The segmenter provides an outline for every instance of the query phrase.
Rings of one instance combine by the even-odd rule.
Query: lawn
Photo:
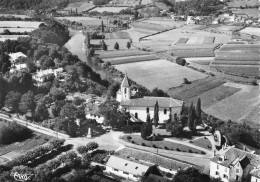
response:
[[[132,56],[122,57],[113,58],[101,59],[105,62],[110,62],[112,66],[113,65],[116,65],[129,63],[142,62],[147,61],[158,60],[158,57],[156,55],[152,54],[149,54],[147,55]]]
[[[186,163],[176,160],[163,157],[160,156],[155,154],[144,152],[137,150],[129,148],[125,148],[123,149],[118,151],[114,154],[125,158],[131,157],[129,158],[134,158],[140,160],[147,161],[158,165],[167,169],[169,169],[178,170],[179,168],[183,169],[191,165],[191,164]]]
[[[148,147],[164,149],[165,150],[170,150],[180,152],[185,152],[201,154],[205,154],[203,151],[196,149],[186,145],[184,145],[177,143],[166,141],[156,141],[146,140],[142,139],[140,135],[125,135],[121,138],[125,141],[136,145],[140,145]]]
[[[202,108],[204,109],[209,107],[226,98],[229,97],[242,89],[239,88],[231,87],[230,86],[220,85],[201,94],[196,96],[196,97],[191,98],[189,101],[193,101],[193,103],[196,103],[199,97],[202,101]]]
[[[118,65],[115,66],[115,68],[122,72],[126,71],[129,77],[136,82],[141,85],[142,85],[151,90],[157,87],[161,89],[168,89],[174,87],[180,86],[183,82],[183,78],[187,78],[189,81],[193,81],[201,79],[207,77],[207,75],[188,68],[183,66],[181,66],[166,60],[154,60],[156,61],[151,61],[134,63],[130,63]]]
[[[226,82],[224,81],[213,77],[209,77],[199,80],[192,82],[194,83],[189,84],[185,84],[179,87],[168,90],[168,92],[167,92],[171,97],[179,99],[185,101],[189,101],[190,99],[195,97],[205,92],[221,85]],[[202,101],[203,103],[203,100]]]
[[[35,29],[39,27],[39,26],[42,22],[25,21],[24,21],[0,21],[0,27],[3,28],[10,28],[8,27],[16,28],[20,28],[18,27],[25,28],[35,28]]]
[[[202,137],[204,138],[200,138],[193,140],[192,139],[192,144],[206,149],[211,150],[212,146],[212,145],[209,139],[207,138],[206,138]]]

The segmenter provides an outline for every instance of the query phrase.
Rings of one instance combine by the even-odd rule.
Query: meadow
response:
[[[183,78],[187,78],[189,81],[193,81],[201,79],[207,77],[207,75],[185,67],[176,64],[165,60],[157,60],[153,61],[150,61],[134,63],[130,63],[118,65],[115,65],[115,68],[122,72],[126,71],[129,77],[136,82],[141,85],[142,85],[151,90],[157,87],[160,89],[168,89],[174,87],[180,86],[183,82]]]
[[[214,68],[219,71],[229,74],[239,75],[242,76],[246,76],[259,77],[260,73],[259,68],[260,70],[260,66],[258,65],[234,65],[216,64],[213,64],[209,65],[213,68]]]
[[[39,27],[39,26],[42,22],[25,21],[24,21],[0,21],[0,28],[20,28],[18,27],[27,28],[35,28],[35,29]]]
[[[126,9],[129,7],[97,7],[91,10],[90,11],[90,12],[95,11],[102,13],[106,11],[106,12],[119,13],[121,10]]]
[[[88,10],[93,8],[94,7],[95,7],[93,3],[91,2],[73,2],[75,3],[71,3],[65,8],[63,9],[66,11],[70,11],[70,10],[79,12],[88,11]]]
[[[152,18],[142,20],[141,22],[146,23],[157,25],[168,27],[172,27],[171,28],[175,27],[177,28],[184,25],[186,23],[183,21],[175,21],[172,19],[160,17],[150,17]]]
[[[247,27],[243,29],[239,32],[242,33],[252,35],[260,36],[260,28],[248,27]]]

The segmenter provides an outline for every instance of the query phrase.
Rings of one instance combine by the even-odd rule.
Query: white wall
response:
[[[107,166],[106,167],[106,172],[115,174],[116,175],[122,177],[126,179],[129,179],[134,181],[138,181],[139,178],[132,176],[134,175],[129,173],[129,174],[122,173],[124,172],[120,170],[116,170],[111,167]]]
[[[222,178],[220,179],[224,182],[229,182],[230,176],[230,169],[217,163],[211,161],[210,164],[210,177],[217,178]],[[224,174],[228,176],[228,180],[227,178],[224,178]],[[219,172],[219,175],[216,175],[216,171]]]
[[[128,109],[126,110],[128,111],[132,114],[135,115],[135,113],[138,113],[138,118],[143,121],[145,122],[147,117],[147,107],[133,107],[129,106],[131,107],[123,107]],[[169,112],[170,114],[169,108],[164,108],[160,107],[159,110],[159,123],[163,123],[164,120],[168,120],[169,118]],[[176,113],[180,113],[181,109],[181,107],[176,107],[171,109],[173,114]],[[151,118],[155,117],[154,116],[154,107],[149,107],[149,113]],[[164,114],[164,109],[168,110],[167,111],[166,114]]]
[[[260,178],[258,178],[254,176],[251,177],[251,182],[260,182]]]
[[[243,170],[239,162],[235,165],[237,166],[232,167],[230,172],[230,176],[232,180],[233,178],[235,181],[237,174],[240,178],[240,180],[239,178],[240,182],[243,175]],[[239,173],[236,173],[236,169],[239,169]]]

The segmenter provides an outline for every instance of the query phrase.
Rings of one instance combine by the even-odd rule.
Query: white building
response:
[[[12,73],[16,71],[23,70],[21,69],[26,69],[27,67],[27,65],[25,63],[19,64],[14,63],[10,69],[10,73]]]
[[[112,155],[114,156],[111,156],[106,164],[106,172],[111,173],[117,176],[134,181],[138,181],[142,175],[147,175],[148,177],[149,173],[158,175],[162,176],[160,172],[156,166],[150,163],[142,162],[144,161],[141,162],[137,160],[121,158],[121,157]]]
[[[27,56],[21,52],[15,52],[17,53],[12,53],[8,54],[10,58],[11,63],[14,64],[17,59],[22,57],[27,58]]]
[[[218,155],[212,158],[210,162],[210,176],[214,178],[221,178],[222,182],[237,181],[241,181],[249,175],[251,171],[259,166],[260,166],[260,156],[232,147],[231,147],[226,150],[225,150]]]
[[[63,68],[59,68],[57,69],[50,69],[37,71],[35,74],[33,74],[32,78],[36,81],[38,86],[42,85],[43,83],[52,79],[55,77],[57,77],[63,72]]]
[[[154,107],[157,100],[159,107],[159,123],[163,123],[164,120],[168,120],[169,118],[169,114],[172,113],[172,114],[177,113],[177,114],[181,112],[183,101],[177,100],[170,97],[153,97],[147,96],[140,98],[135,98],[131,97],[131,91],[127,75],[126,74],[121,85],[121,89],[118,90],[117,95],[117,101],[120,102],[120,106],[136,118],[141,119],[139,120],[145,121],[148,113],[149,113],[151,117],[153,117],[154,111]]]
[[[252,170],[251,173],[251,182],[260,182],[260,166],[257,168]]]

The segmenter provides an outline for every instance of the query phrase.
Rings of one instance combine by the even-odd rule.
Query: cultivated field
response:
[[[11,32],[26,32],[24,31],[29,32],[30,32],[36,29],[32,28],[0,28],[0,33],[4,32],[5,29],[7,29]]]
[[[133,50],[125,50],[109,51],[96,51],[96,55],[97,53],[98,55],[101,59],[106,58],[113,58],[122,57],[133,56],[142,55],[146,55],[150,54],[148,52],[136,50],[132,49]]]
[[[183,21],[175,21],[171,19],[167,18],[157,17],[151,17],[151,18],[143,20],[142,22],[144,23],[148,23],[162,26],[169,27],[179,27],[185,24],[185,22]]]
[[[221,64],[212,64],[210,65],[213,69],[214,68],[217,70],[225,73],[237,75],[259,77],[260,73],[259,68],[260,70],[260,65],[239,65]]]
[[[43,22],[39,22],[25,21],[0,21],[0,28],[20,28],[18,27],[27,28],[35,28],[35,29],[39,27],[39,25]]]
[[[239,32],[242,33],[252,35],[260,36],[260,28],[247,27],[242,30]]]
[[[102,20],[105,25],[107,22],[107,20],[105,19],[101,19],[89,17],[56,17],[56,18],[61,20],[65,19],[70,21],[74,21],[77,22],[82,23],[83,26],[92,25],[101,25]]]
[[[189,63],[194,63],[202,65],[209,65],[214,59],[214,57],[197,57],[195,58],[185,58],[185,60]]]
[[[242,1],[236,0],[232,0],[226,4],[228,4],[228,7],[233,7],[240,8],[242,5],[242,7],[251,6],[257,6],[258,4],[258,0],[249,0],[251,1],[243,0]]]
[[[112,66],[113,65],[124,64],[128,63],[141,62],[147,61],[158,60],[158,57],[155,55],[150,54],[146,55],[132,56],[123,57],[111,58],[101,59],[105,62],[110,62]]]
[[[246,122],[247,124],[251,124],[255,127],[258,127],[260,130],[260,124],[259,120],[260,116],[260,104],[256,106],[255,106],[253,110],[247,115],[240,119],[240,122]]]
[[[240,9],[231,9],[232,13],[237,14],[245,14],[249,16],[249,17],[258,18],[259,18],[260,9],[259,11],[257,8],[253,8],[247,9],[248,8],[242,9],[238,8]]]
[[[241,26],[235,26],[219,25],[208,25],[210,26],[202,27],[198,28],[198,29],[212,32],[216,33],[220,32],[219,33],[223,32],[225,33],[227,32],[231,34],[234,31],[239,30],[243,27]]]
[[[228,86],[242,89],[231,96],[226,98],[204,110],[207,114],[213,115],[221,119],[226,120],[231,119],[231,120],[236,122],[238,121],[249,114],[256,106],[260,104],[259,91],[260,87],[258,86],[253,86],[238,84],[230,83],[226,83],[225,86]]]
[[[167,29],[168,29],[172,28],[168,26],[159,26],[156,24],[146,23],[138,22],[134,22],[136,23],[132,23],[131,25],[134,29],[135,30],[139,32],[147,32],[148,34],[152,34],[158,32],[163,31]]]
[[[75,3],[71,3],[63,10],[67,11],[71,11],[69,10],[76,11],[77,9],[77,12],[87,11],[92,8],[95,7],[93,3],[91,2],[73,2]]]
[[[121,10],[129,8],[127,7],[97,7],[91,10],[90,11],[90,12],[95,11],[100,12],[101,13],[107,11],[105,12],[119,13]]]
[[[141,85],[142,85],[151,90],[157,87],[161,89],[168,89],[174,87],[180,86],[183,82],[183,78],[187,78],[190,81],[192,81],[200,79],[205,78],[207,75],[176,64],[165,60],[154,60],[156,61],[151,61],[134,63],[130,63],[126,64],[116,65],[115,68],[122,72],[126,71],[129,77],[136,82]]]
[[[107,33],[105,34],[105,38],[108,39],[130,39],[130,37],[128,33],[126,32],[118,31],[120,32]]]

